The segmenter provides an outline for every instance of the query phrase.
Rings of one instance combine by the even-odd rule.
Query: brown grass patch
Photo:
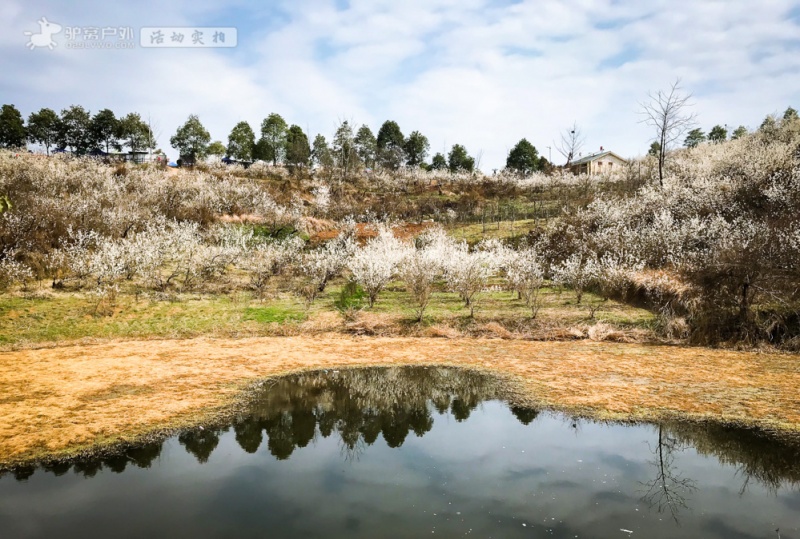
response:
[[[339,232],[336,228],[335,222],[327,219],[322,219],[311,217],[304,217],[302,223],[302,227],[312,238],[325,236],[325,240],[335,238]]]
[[[696,348],[586,341],[544,342],[474,338],[435,338],[359,337],[327,334],[315,336],[129,341],[77,345],[0,353],[0,385],[6,398],[0,400],[0,464],[73,453],[81,449],[133,439],[160,429],[176,428],[211,420],[218,412],[231,406],[252,381],[309,369],[369,365],[443,365],[468,367],[494,372],[511,381],[520,404],[555,407],[600,418],[640,420],[674,418],[702,420],[712,419],[800,433],[800,363],[797,356]],[[363,327],[379,332],[380,316],[362,319]]]
[[[155,388],[149,386],[137,384],[121,384],[108,387],[104,387],[100,390],[88,392],[78,397],[85,401],[101,401],[114,399],[137,395],[145,395],[154,392]]]
[[[588,338],[593,341],[631,342],[631,339],[623,332],[607,324],[599,322],[588,328],[587,332]]]
[[[360,311],[353,314],[353,318],[345,323],[345,329],[350,333],[356,335],[379,336],[386,336],[395,334],[398,330],[398,316],[385,313],[379,313]]]
[[[436,324],[424,329],[423,336],[428,337],[453,339],[462,336],[462,335],[459,331],[452,327],[444,324]]]
[[[563,326],[559,324],[549,324],[547,325],[543,325],[536,330],[534,334],[536,340],[553,341],[565,341],[586,339],[587,335],[585,330],[579,327]]]
[[[489,337],[494,337],[504,339],[510,339],[514,337],[513,333],[498,323],[498,322],[492,321],[482,325],[480,332]]]
[[[421,234],[430,227],[434,226],[433,223],[427,222],[425,223],[404,223],[392,227],[393,236],[401,240],[413,238]],[[369,223],[358,223],[356,226],[356,238],[359,243],[363,244],[371,238],[377,237],[378,233],[377,227]],[[336,238],[339,234],[341,230],[334,228],[329,228],[324,230],[309,230],[311,235],[310,240],[313,243],[318,243],[330,240]]]

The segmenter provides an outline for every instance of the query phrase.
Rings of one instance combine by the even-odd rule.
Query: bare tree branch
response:
[[[565,167],[569,167],[572,161],[582,148],[585,142],[585,138],[582,133],[576,122],[574,122],[572,127],[562,132],[560,141],[552,144],[556,149],[566,160]]]
[[[652,462],[656,470],[656,477],[647,483],[643,483],[647,490],[642,499],[649,507],[662,513],[668,510],[675,522],[679,523],[679,511],[687,507],[686,496],[696,491],[696,482],[692,479],[683,477],[676,468],[674,452],[682,451],[683,447],[677,439],[665,432],[663,425],[659,425],[657,445],[653,450],[655,458]]]
[[[676,79],[668,91],[659,90],[655,93],[648,93],[649,102],[640,103],[640,113],[643,117],[640,122],[654,128],[656,132],[654,139],[659,145],[658,159],[659,167],[659,182],[663,188],[663,170],[666,154],[670,147],[695,125],[696,114],[686,114],[683,109],[693,105],[690,101],[692,94],[683,94],[680,85],[680,79]]]

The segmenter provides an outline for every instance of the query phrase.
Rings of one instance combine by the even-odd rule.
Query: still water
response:
[[[0,477],[0,538],[48,537],[300,537],[367,538],[392,537],[575,538],[679,537],[800,539],[800,447],[731,428],[673,423],[632,425],[596,423],[532,409],[509,407],[496,380],[464,370],[431,368],[389,368],[314,372],[263,384],[255,393],[251,408],[226,427],[191,430],[159,443],[132,448],[116,456],[13,471]]]

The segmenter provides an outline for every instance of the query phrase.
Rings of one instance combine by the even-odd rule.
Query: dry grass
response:
[[[800,366],[797,356],[590,341],[546,342],[495,339],[350,337],[339,334],[322,334],[316,336],[130,341],[0,352],[0,464],[71,454],[81,450],[135,439],[157,430],[174,428],[211,420],[221,411],[233,405],[251,381],[308,369],[365,365],[453,365],[488,370],[504,377],[514,389],[514,400],[527,405],[557,407],[574,413],[609,419],[645,419],[672,418],[727,421],[800,434]],[[451,328],[428,327],[430,333],[450,337]],[[503,332],[487,323],[483,331]]]
[[[407,240],[418,236],[434,225],[431,221],[424,223],[403,223],[392,227],[393,235],[399,239]],[[341,230],[331,227],[320,227],[316,230],[312,229],[311,233],[310,241],[315,244],[330,240],[335,238],[340,234]],[[378,233],[378,228],[368,223],[357,223],[355,232],[357,241],[362,244],[367,242],[369,239],[377,237]]]

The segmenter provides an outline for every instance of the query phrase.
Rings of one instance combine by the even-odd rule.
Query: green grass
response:
[[[330,285],[307,311],[300,299],[289,293],[274,293],[271,298],[260,302],[244,291],[223,295],[182,294],[168,300],[157,300],[121,294],[114,304],[97,309],[97,298],[83,292],[67,291],[30,295],[0,294],[0,346],[5,347],[36,343],[70,341],[86,338],[185,338],[203,335],[216,336],[251,336],[275,334],[280,328],[301,323],[325,313],[339,313],[336,304],[345,281],[339,280]],[[469,311],[457,295],[444,290],[440,283],[426,310],[423,325],[441,324],[462,328],[477,322],[497,321],[506,326],[530,320],[530,310],[512,291],[494,290],[481,293],[475,298],[475,319],[469,318]],[[656,317],[648,311],[613,301],[604,301],[589,293],[584,294],[583,305],[576,305],[574,292],[545,288],[542,292],[542,307],[537,316],[538,321],[570,325],[592,323],[588,306],[593,303],[602,304],[595,315],[595,320],[626,328],[653,329]],[[389,315],[402,326],[415,324],[415,309],[401,282],[393,282],[380,294],[374,307],[363,311]]]
[[[474,244],[479,242],[484,239],[502,239],[511,238],[517,236],[522,236],[533,230],[538,226],[543,226],[544,220],[524,219],[526,220],[505,221],[486,223],[485,226],[481,223],[459,223],[451,225],[447,227],[448,232],[457,240],[465,240],[470,244]]]
[[[304,321],[307,317],[307,313],[301,310],[294,308],[281,305],[270,305],[272,306],[254,307],[246,307],[243,316],[243,321],[253,321],[261,323],[276,323],[299,322]]]
[[[96,309],[97,299],[82,293],[60,292],[48,298],[28,298],[6,295],[0,296],[0,345],[71,340],[86,338],[103,338],[188,337],[203,335],[257,334],[265,331],[264,325],[271,322],[283,323],[302,320],[304,316],[301,305],[292,298],[261,305],[246,293],[227,295],[179,295],[174,301],[137,299],[133,296],[120,296],[113,307],[108,306],[103,310]]]
[[[595,320],[629,328],[652,329],[656,317],[649,311],[612,300],[604,301],[600,297],[588,292],[584,293],[581,306],[576,304],[574,292],[566,290],[561,292],[554,288],[545,288],[541,292],[542,306],[536,319],[555,321],[568,325],[591,322],[589,305],[600,305],[595,314]],[[531,319],[531,311],[524,301],[517,298],[516,292],[498,290],[479,293],[474,300],[475,306],[475,320],[483,322],[492,320],[507,321]],[[469,316],[469,311],[457,294],[443,290],[440,282],[425,312],[425,319],[431,322],[461,325]],[[415,318],[415,310],[409,295],[405,292],[402,282],[392,282],[382,291],[370,312],[400,315],[410,320]],[[334,298],[339,296],[340,285],[328,287],[325,294],[314,305],[312,311],[332,310]]]
[[[79,339],[88,337],[107,338],[127,337],[132,338],[155,336],[180,337],[211,333],[218,327],[233,327],[242,319],[240,306],[229,297],[189,297],[176,301],[156,301],[144,300],[129,296],[120,297],[113,308],[107,308],[105,314],[98,314],[96,299],[81,293],[57,293],[51,298],[37,298],[31,299],[3,296],[0,301],[0,344],[11,344],[23,342],[44,342]]]

